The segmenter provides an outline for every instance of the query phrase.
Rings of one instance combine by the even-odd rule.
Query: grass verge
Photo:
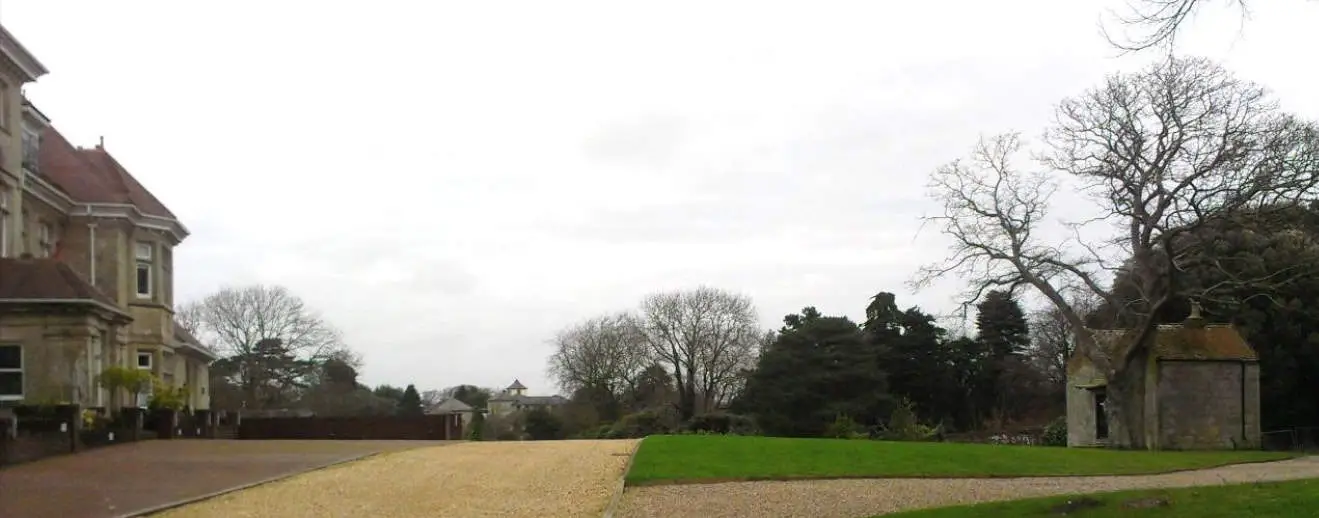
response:
[[[1106,475],[1137,475],[1206,468],[1239,463],[1281,460],[1293,456],[1286,453],[1247,451],[1161,452],[947,443],[895,442],[861,440],[817,439],[698,435],[649,436],[642,443],[627,477],[629,486],[668,483],[705,483],[717,481],[918,477],[930,478]]]
[[[1019,518],[1057,516],[1067,516],[1075,518],[1117,518],[1140,517],[1179,518],[1229,518],[1252,517],[1289,518],[1314,517],[1319,506],[1319,478],[1295,481],[1211,486],[1174,489],[1129,491],[1060,497],[1054,497],[931,509],[883,515],[883,518]]]

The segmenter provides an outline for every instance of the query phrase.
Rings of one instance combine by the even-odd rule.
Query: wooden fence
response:
[[[238,425],[238,439],[319,439],[342,440],[457,440],[462,438],[461,415],[333,417],[262,417],[258,418],[242,417]]]

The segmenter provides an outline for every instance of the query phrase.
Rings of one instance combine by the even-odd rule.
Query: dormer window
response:
[[[148,242],[137,242],[135,247],[136,269],[136,293],[138,298],[147,299],[152,298],[152,292],[154,248],[152,243]]]

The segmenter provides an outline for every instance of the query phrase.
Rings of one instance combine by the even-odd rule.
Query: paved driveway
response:
[[[183,440],[159,440],[107,447],[0,469],[0,517],[45,518],[106,518],[120,516],[166,504],[272,478],[309,470],[368,454],[450,443],[422,441],[254,441],[187,439]]]

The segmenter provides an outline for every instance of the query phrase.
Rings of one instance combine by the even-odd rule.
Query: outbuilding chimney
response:
[[[1192,300],[1190,314],[1184,322],[1183,326],[1186,328],[1203,328],[1205,325],[1205,321],[1202,315],[1202,308],[1198,302],[1199,301]]]

